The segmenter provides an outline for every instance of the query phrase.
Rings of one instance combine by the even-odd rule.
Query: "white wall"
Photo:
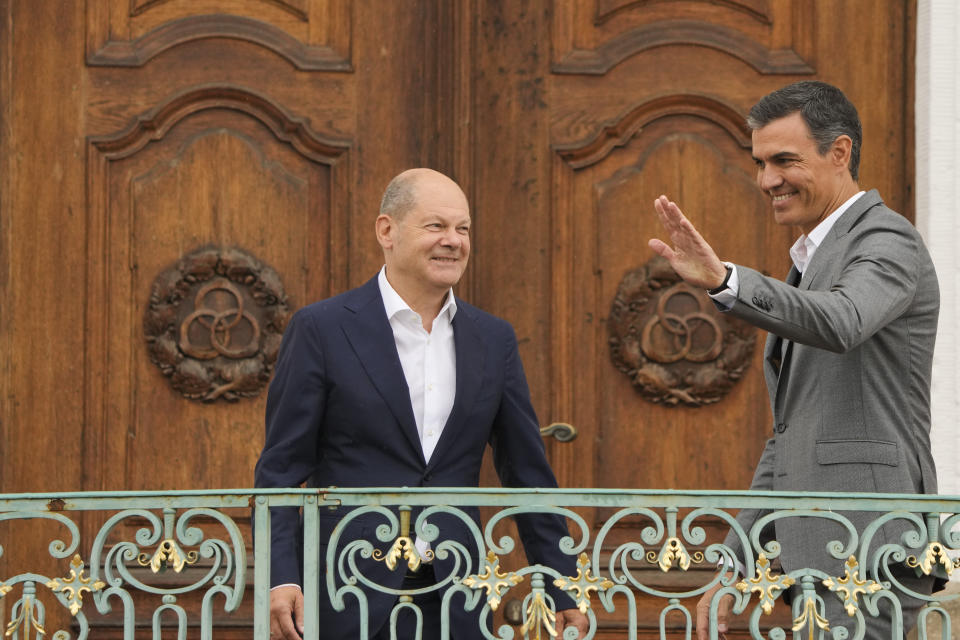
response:
[[[927,242],[938,271],[941,294],[941,311],[934,363],[932,395],[932,446],[938,469],[940,494],[960,495],[960,374],[960,285],[960,182],[960,9],[956,0],[918,0],[916,75],[916,184],[917,226]]]

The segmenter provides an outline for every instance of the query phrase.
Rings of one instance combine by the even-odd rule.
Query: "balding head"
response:
[[[429,168],[414,168],[402,172],[392,179],[386,188],[382,198],[379,213],[400,220],[415,207],[420,197],[421,187],[437,187],[446,189],[455,188],[463,196],[462,191],[456,183],[444,174]]]

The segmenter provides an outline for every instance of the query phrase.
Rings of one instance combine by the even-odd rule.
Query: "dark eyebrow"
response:
[[[797,158],[799,155],[793,152],[783,151],[774,154],[770,157],[770,161],[774,161],[781,160]],[[764,162],[764,161],[751,154],[752,159],[756,163]]]

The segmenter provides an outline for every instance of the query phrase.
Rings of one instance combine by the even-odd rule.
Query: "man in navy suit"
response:
[[[265,445],[256,468],[256,487],[339,486],[476,487],[483,454],[489,442],[501,484],[514,487],[556,487],[556,480],[548,464],[511,325],[456,298],[452,291],[464,272],[470,252],[470,213],[465,195],[452,179],[430,169],[411,169],[393,179],[384,194],[375,230],[386,261],[379,274],[358,288],[298,310],[287,327],[267,401]],[[272,509],[271,572],[271,640],[296,640],[302,630],[302,533],[296,508]],[[561,517],[539,515],[516,518],[528,559],[575,576],[574,558],[560,552],[559,541],[568,531]],[[406,571],[403,561],[392,571],[373,559],[359,559],[364,576],[387,588],[421,589],[454,572],[454,557],[439,555],[416,572]],[[323,638],[358,638],[360,618],[355,598],[346,597],[347,611],[335,612],[321,579],[320,622]],[[372,638],[390,638],[390,614],[397,597],[367,588],[369,631]],[[450,515],[428,518],[441,532],[433,546],[450,539],[469,549],[475,571],[482,555],[465,525]],[[464,597],[456,594],[449,605],[452,638],[482,638],[476,611],[464,612]],[[440,638],[441,589],[414,598],[424,614],[423,638]],[[590,626],[570,598],[550,586],[558,611],[557,630],[573,624],[584,635]],[[340,540],[365,538],[381,549],[373,531],[386,520],[374,515],[355,518]],[[321,563],[332,531],[344,513],[321,514]],[[412,638],[416,619],[408,607],[399,609],[398,638]],[[416,547],[429,560],[428,544],[418,538]]]

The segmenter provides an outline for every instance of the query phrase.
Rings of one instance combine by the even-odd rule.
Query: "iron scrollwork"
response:
[[[329,489],[320,500],[306,489],[255,495],[255,535],[269,537],[269,521],[264,515],[273,504],[302,506],[305,538],[321,535],[317,515],[334,504],[349,508],[332,532],[324,555],[303,566],[326,584],[325,595],[333,609],[357,616],[366,630],[367,594],[386,593],[396,598],[393,613],[409,608],[422,615],[412,597],[432,590],[443,594],[439,623],[442,637],[449,637],[454,612],[473,611],[478,624],[488,629],[495,611],[502,611],[509,595],[518,593],[520,635],[527,638],[572,638],[576,632],[558,627],[557,605],[546,585],[566,591],[590,623],[584,640],[596,637],[600,615],[626,615],[627,629],[635,636],[639,625],[662,638],[693,634],[692,608],[704,593],[712,592],[711,632],[716,633],[718,599],[731,597],[739,631],[753,637],[784,638],[795,632],[800,637],[862,638],[870,618],[889,610],[894,635],[902,631],[901,597],[926,602],[920,613],[919,638],[929,637],[926,621],[939,619],[945,630],[951,623],[942,603],[957,596],[913,593],[899,581],[896,563],[928,573],[946,574],[945,562],[960,549],[960,499],[942,500],[956,512],[920,514],[924,502],[888,499],[866,526],[854,525],[835,496],[797,507],[797,496],[765,497],[764,514],[746,530],[715,496],[673,493],[667,506],[653,492],[590,490],[571,495],[568,490],[490,491],[449,490],[443,495],[413,489]],[[124,496],[130,502],[100,525],[85,563],[78,553],[80,529],[68,516],[70,510],[118,510],[117,495],[72,498],[66,511],[44,511],[34,496],[1,500],[0,522],[46,519],[64,527],[68,534],[49,543],[50,556],[69,564],[58,579],[34,573],[0,577],[0,637],[68,640],[74,636],[52,627],[44,602],[53,598],[72,615],[77,640],[89,638],[91,609],[102,616],[120,605],[126,634],[132,637],[136,611],[149,611],[157,638],[161,627],[180,629],[171,637],[186,638],[188,592],[201,595],[200,628],[202,637],[211,637],[215,604],[221,600],[224,613],[237,612],[247,587],[246,544],[239,525],[223,511],[251,503],[251,496],[194,492],[181,496]],[[502,524],[518,515],[539,513],[567,518],[571,535],[558,541],[558,549],[577,564],[564,571],[539,564],[506,567],[518,544]],[[771,525],[808,526],[811,518],[829,522],[837,537],[826,541],[825,549],[833,560],[819,569],[777,567],[785,547],[761,534]],[[415,537],[431,545],[437,584],[408,589],[383,584],[386,549],[414,552]],[[578,504],[602,504],[615,509],[598,529],[578,511],[562,505],[572,496]],[[659,621],[637,619],[639,598],[661,600]],[[495,507],[482,524],[464,507]],[[270,615],[262,613],[253,637],[267,637]],[[748,574],[741,578],[726,569],[737,558]],[[165,568],[184,572],[167,581],[157,574]],[[681,580],[663,581],[661,572],[684,572]],[[890,524],[900,533],[893,539],[879,535]],[[738,543],[735,548],[721,541],[720,534],[730,534]],[[514,637],[503,626],[489,638]],[[405,573],[410,567],[397,560],[392,571]],[[267,594],[268,578],[260,578],[260,589]],[[446,528],[452,526],[458,530],[457,543]],[[792,591],[790,606],[782,597]],[[625,530],[639,532],[624,539]]]

